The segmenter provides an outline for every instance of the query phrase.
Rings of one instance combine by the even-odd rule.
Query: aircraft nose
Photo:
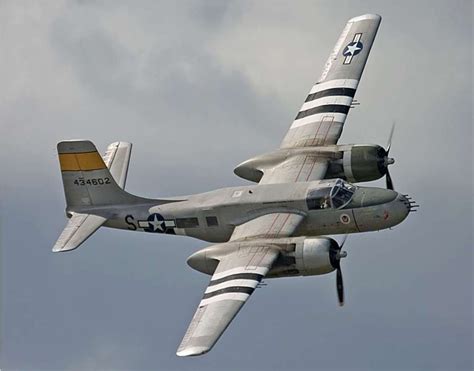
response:
[[[416,208],[419,207],[408,195],[398,193],[396,199],[389,204],[390,208],[391,222],[397,224],[403,221],[407,217],[410,212],[416,211]]]
[[[401,203],[403,206],[400,205],[401,211],[400,213],[403,214],[403,219],[405,219],[408,214],[410,209],[409,204],[409,202],[405,195],[401,194],[398,194],[396,200],[396,202]]]
[[[398,197],[398,193],[392,190],[379,188],[375,188],[361,187],[356,194],[354,198],[354,202],[357,202],[361,207],[365,207],[389,203],[393,201]]]

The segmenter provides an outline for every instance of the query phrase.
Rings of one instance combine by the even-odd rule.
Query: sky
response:
[[[0,138],[0,250],[1,254],[0,369],[10,370],[471,370],[473,366],[473,243],[472,56],[472,1],[181,1],[4,1],[0,2]],[[393,230],[350,235],[345,246],[349,254],[342,264],[346,290],[346,306],[338,308],[334,275],[267,280],[268,286],[258,289],[210,353],[198,358],[179,358],[174,355],[209,279],[186,265],[186,257],[208,244],[191,238],[101,229],[80,248],[68,254],[54,254],[50,251],[66,222],[64,198],[55,146],[62,139],[84,138],[92,140],[103,151],[112,141],[125,140],[134,144],[126,190],[137,195],[157,197],[188,194],[248,183],[232,174],[233,167],[248,158],[277,148],[349,18],[369,12],[381,14],[383,19],[357,93],[360,106],[350,111],[340,143],[373,143],[385,145],[393,121],[397,123],[391,154],[397,161],[391,168],[396,190],[411,195],[422,207]],[[383,187],[382,180],[370,184]]]

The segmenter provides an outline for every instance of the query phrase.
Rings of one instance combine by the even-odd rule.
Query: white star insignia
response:
[[[363,48],[358,47],[358,43],[354,43],[353,45],[348,45],[347,48],[347,52],[351,55],[353,56],[355,52],[362,49]]]
[[[152,221],[148,221],[149,225],[153,226],[152,227],[153,232],[157,230],[164,231],[163,226],[163,221],[158,219],[157,215],[155,214],[153,219]]]

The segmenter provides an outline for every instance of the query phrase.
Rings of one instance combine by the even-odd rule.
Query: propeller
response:
[[[331,247],[330,254],[330,258],[332,266],[336,269],[336,285],[338,298],[339,306],[344,306],[344,289],[342,272],[340,264],[341,259],[347,256],[347,252],[342,250],[347,238],[347,235],[345,235],[340,245],[339,246],[335,240]]]
[[[388,166],[393,164],[395,161],[394,159],[389,157],[389,153],[391,148],[392,142],[392,138],[394,133],[395,127],[395,120],[392,124],[391,130],[388,138],[387,145],[387,149],[383,152],[385,152],[383,158],[384,166],[386,170],[385,174],[386,176],[386,188],[389,189],[394,190],[394,187],[392,178],[390,174]]]
[[[386,148],[387,156],[390,151],[392,142],[392,139],[394,132],[396,124],[395,120],[394,122],[393,120],[391,129],[387,143],[387,150]]]
[[[342,271],[339,263],[339,265],[336,271],[336,282],[337,292],[338,296],[339,306],[343,306],[344,304],[344,289],[343,282]]]
[[[386,178],[386,188],[392,190],[394,190],[394,187],[392,179],[389,172],[389,171],[387,167]]]

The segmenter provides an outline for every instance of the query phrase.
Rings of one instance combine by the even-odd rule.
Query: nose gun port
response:
[[[408,212],[416,212],[420,205],[417,204],[409,195],[405,194],[404,193],[402,200],[400,200],[404,203],[408,210]]]

